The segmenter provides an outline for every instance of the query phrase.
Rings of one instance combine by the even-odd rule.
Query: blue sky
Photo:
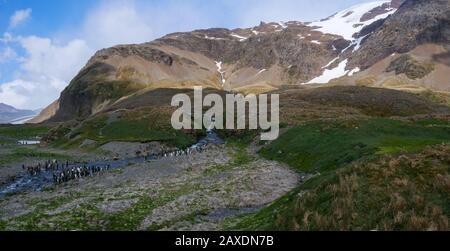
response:
[[[202,0],[87,0],[0,0],[0,102],[10,104],[19,108],[35,109],[44,107],[59,97],[60,93],[96,50],[118,44],[147,42],[171,32],[192,30],[201,28],[220,27],[230,28],[255,26],[261,21],[312,21],[324,18],[336,12],[356,4],[372,0]]]

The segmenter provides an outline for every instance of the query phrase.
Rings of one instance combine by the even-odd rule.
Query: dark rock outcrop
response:
[[[115,68],[110,65],[102,63],[93,63],[82,70],[71,82],[67,88],[63,91],[59,100],[59,108],[55,115],[49,121],[65,121],[78,118],[85,118],[94,113],[94,109],[99,105],[108,100],[115,100],[132,92],[138,90],[135,83],[118,80],[107,80],[104,75],[115,74]]]
[[[401,56],[395,60],[391,62],[386,71],[389,72],[395,71],[396,74],[405,74],[408,78],[413,79],[420,79],[424,77],[434,70],[434,65],[430,62],[422,62],[412,58],[412,56],[406,54]]]
[[[393,9],[397,9],[402,5],[405,0],[393,0],[389,3],[386,3],[373,9],[366,13],[361,17],[360,22],[364,22],[372,19],[379,15],[386,13]]]
[[[355,54],[351,56],[348,68],[357,67],[365,69],[382,59],[394,53],[404,53],[409,51],[422,44],[429,43],[438,43],[446,45],[450,43],[450,0],[406,0],[400,7],[395,14],[387,18],[384,22],[363,44],[361,48]]]
[[[112,56],[119,56],[125,58],[131,56],[138,56],[150,62],[163,63],[170,66],[174,62],[173,55],[168,54],[164,52],[153,48],[144,44],[142,45],[121,45],[98,51],[90,60],[87,65],[90,65],[96,62],[100,59],[105,60]]]

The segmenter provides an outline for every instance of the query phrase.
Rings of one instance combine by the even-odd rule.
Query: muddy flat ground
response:
[[[250,149],[236,149],[235,147],[210,145],[204,152],[189,156],[171,157],[130,165],[91,177],[77,180],[61,185],[57,185],[43,190],[13,194],[0,199],[0,222],[3,229],[10,230],[207,230],[230,229],[243,215],[256,212],[297,186],[301,179],[300,175],[282,164],[258,158]]]

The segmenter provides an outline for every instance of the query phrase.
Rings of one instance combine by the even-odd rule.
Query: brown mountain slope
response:
[[[271,90],[286,83],[300,83],[320,73],[321,66],[338,55],[334,48],[344,46],[337,36],[324,35],[301,23],[291,23],[283,28],[277,23],[262,23],[258,28],[233,30],[219,29],[202,30],[186,33],[177,33],[166,36],[153,42],[139,45],[120,45],[97,52],[63,92],[60,99],[60,108],[52,120],[63,121],[79,117],[83,118],[102,110],[120,99],[137,91],[164,88],[187,88],[195,86],[201,86],[227,90],[238,89],[245,92],[245,88],[257,87],[255,89]],[[320,39],[321,44],[313,43],[314,39]],[[300,36],[307,36],[311,33],[308,39],[301,39]],[[253,35],[244,39],[249,32]]]
[[[348,70],[367,69],[389,56],[394,52],[408,52],[420,45],[426,43],[445,45],[449,41],[448,10],[448,0],[423,1],[411,0],[404,1],[395,0],[390,3],[379,6],[364,14],[360,21],[365,27],[349,41],[338,35],[321,33],[316,27],[309,24],[295,21],[284,23],[262,23],[258,26],[246,29],[212,29],[170,34],[152,42],[136,45],[120,45],[97,52],[63,92],[59,100],[59,108],[50,121],[64,121],[78,118],[82,119],[110,108],[136,94],[162,88],[189,88],[195,86],[202,86],[219,90],[258,93],[276,90],[285,85],[299,85],[307,82],[336,67],[346,59],[348,62],[344,76],[351,75]],[[433,62],[442,62],[430,72],[445,72],[446,53],[449,49],[445,47],[442,53],[428,55]],[[430,88],[445,89],[447,85],[446,78],[432,76],[428,82],[436,81],[431,84],[425,84]],[[369,19],[393,10],[398,6],[399,10],[389,17],[371,23]],[[391,62],[384,69],[376,74],[402,76],[403,71],[385,71]],[[405,68],[414,68],[416,64],[410,64]]]
[[[26,121],[26,123],[37,124],[37,123],[41,123],[49,119],[55,115],[57,110],[59,109],[59,100],[57,100],[55,101],[44,109],[35,117],[30,120]]]
[[[430,43],[421,45],[406,53],[402,54],[394,53],[387,57],[379,61],[365,70],[358,73],[351,77],[345,77],[332,81],[331,84],[338,85],[355,85],[388,88],[413,92],[422,92],[432,90],[436,92],[450,93],[450,80],[449,76],[450,70],[450,65],[446,60],[449,58],[447,49],[442,45],[438,45]]]

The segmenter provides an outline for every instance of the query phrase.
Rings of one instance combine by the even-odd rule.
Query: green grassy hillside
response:
[[[428,145],[450,142],[450,122],[434,121],[425,121],[413,122],[376,118],[374,119],[342,121],[326,121],[312,122],[292,128],[277,140],[261,151],[262,156],[287,163],[298,170],[308,172],[333,170],[359,159],[377,154],[395,153],[403,151],[411,151],[418,150]]]
[[[41,137],[47,134],[47,133],[51,126],[37,125],[0,125],[0,144],[15,143],[19,140],[23,140],[32,139],[36,137]]]
[[[338,122],[315,122],[292,128],[278,139],[260,152],[265,157],[288,163],[292,167],[299,171],[304,171],[315,174],[312,178],[266,208],[257,213],[243,217],[233,229],[260,230],[444,230],[450,230],[448,220],[450,216],[450,125],[449,121],[423,120],[412,122],[387,119],[367,119],[369,120]]]
[[[170,124],[170,110],[162,108],[145,108],[133,110],[122,110],[117,112],[105,114],[101,114],[84,121],[79,125],[74,128],[67,128],[61,127],[53,131],[56,139],[52,142],[52,146],[65,148],[78,147],[87,139],[95,141],[95,146],[99,146],[112,141],[135,142],[147,142],[156,141],[168,143],[170,145],[182,148],[189,146],[196,142],[197,137],[201,136],[202,132],[189,132],[174,130]]]

